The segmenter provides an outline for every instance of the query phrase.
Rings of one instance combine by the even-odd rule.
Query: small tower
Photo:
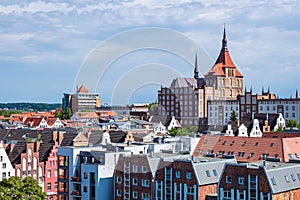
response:
[[[198,64],[197,57],[197,53],[196,51],[195,58],[195,64],[194,73],[194,77],[197,81],[199,78],[199,73]]]

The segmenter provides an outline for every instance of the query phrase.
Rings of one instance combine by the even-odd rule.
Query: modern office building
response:
[[[93,111],[100,108],[100,102],[99,94],[93,93],[89,93],[88,89],[83,85],[79,88],[78,88],[75,94],[69,94],[65,93],[63,99],[62,98],[62,103],[63,111],[66,111],[66,108],[70,108],[72,112],[73,113],[84,110],[91,110]]]

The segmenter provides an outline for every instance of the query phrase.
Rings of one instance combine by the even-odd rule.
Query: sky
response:
[[[260,92],[263,86],[266,90],[269,86],[272,92],[283,98],[288,98],[295,95],[296,88],[300,89],[300,64],[299,60],[300,50],[300,2],[296,0],[271,1],[267,0],[247,0],[243,1],[229,0],[192,1],[188,0],[151,1],[143,0],[104,1],[84,0],[65,1],[61,0],[44,1],[22,0],[0,0],[0,49],[1,89],[0,102],[60,102],[64,93],[73,93],[80,84],[87,85],[90,92],[99,93],[103,104],[118,104],[154,102],[157,98],[157,90],[162,86],[169,86],[173,78],[181,76],[192,77],[195,55],[197,51],[200,74],[205,74],[215,61],[220,51],[224,22],[226,26],[228,48],[232,58],[239,70],[244,76],[244,83],[247,88],[252,87],[253,92]]]

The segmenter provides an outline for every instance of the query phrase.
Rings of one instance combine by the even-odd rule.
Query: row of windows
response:
[[[244,185],[245,183],[245,181],[244,177],[238,177],[238,184],[240,185]],[[226,176],[225,180],[226,178],[226,182],[227,184],[231,184],[232,182],[232,176]]]
[[[142,179],[142,186],[145,187],[149,187],[150,185],[150,181],[147,179]],[[138,178],[132,178],[132,185],[138,186]],[[122,177],[116,177],[116,180],[117,184],[121,184],[122,182]],[[129,180],[128,178],[124,180],[126,181],[125,184],[127,184]],[[127,186],[129,186],[128,184]]]
[[[150,199],[150,195],[151,194],[147,193],[142,192],[141,195],[142,199],[145,200],[146,200]],[[139,195],[137,191],[133,191],[132,194],[132,198],[134,199],[138,199]],[[123,196],[122,195],[122,191],[121,189],[117,189],[116,191],[116,195],[119,197]]]

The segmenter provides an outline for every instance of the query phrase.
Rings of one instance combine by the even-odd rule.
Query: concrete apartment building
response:
[[[300,167],[299,163],[292,163],[270,162],[263,161],[263,162],[254,163],[236,164],[230,163],[226,163],[218,185],[219,197],[220,200],[278,200],[297,199],[300,199]]]
[[[58,150],[58,157],[59,161],[58,166],[58,199],[63,200],[68,199],[72,200],[87,199],[94,200],[98,199],[109,200],[113,199],[113,185],[114,181],[113,176],[114,169],[120,155],[123,154],[130,154],[130,152],[107,151],[106,148],[100,146],[98,147],[60,147]]]
[[[151,155],[137,155],[121,156],[116,166],[114,175],[115,177],[115,199],[153,199],[157,200],[168,199],[205,199],[207,194],[215,195],[217,191],[217,184],[224,165],[227,162],[236,162],[234,158],[225,159],[209,158],[207,157],[197,158],[182,154],[170,153],[165,152]]]
[[[200,78],[197,60],[197,56],[196,54],[195,63],[194,78],[185,78],[183,77],[174,79],[170,87],[162,87],[158,92],[158,102],[160,109],[160,115],[166,117],[167,119],[173,116],[180,121],[183,126],[199,125],[199,118],[206,123],[205,120],[208,116],[207,105],[207,100],[235,100],[237,95],[243,94],[243,75],[240,73],[232,60],[227,47],[227,41],[225,27],[224,29],[221,51],[214,65],[204,76],[204,78]]]

